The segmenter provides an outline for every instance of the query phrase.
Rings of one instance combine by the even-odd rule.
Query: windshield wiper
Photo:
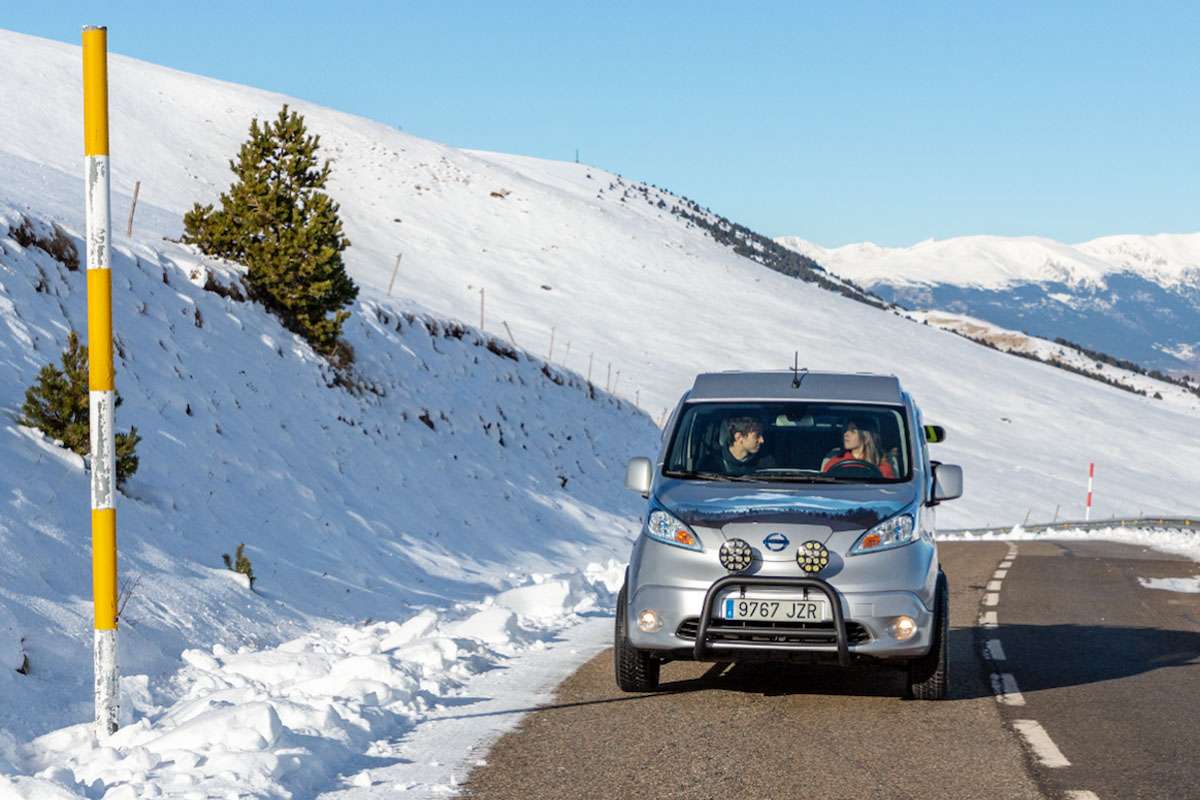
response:
[[[699,471],[670,471],[664,473],[667,477],[676,478],[689,478],[727,482],[732,481],[749,481],[753,482],[758,479],[749,475],[731,475],[718,473]]]
[[[801,469],[772,468],[772,469],[756,473],[756,477],[762,480],[796,482],[829,483],[838,483],[839,479],[832,476]]]

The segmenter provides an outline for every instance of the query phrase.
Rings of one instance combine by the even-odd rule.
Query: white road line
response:
[[[995,606],[998,604],[999,596],[998,592],[989,592],[984,595],[983,602],[985,606]]]
[[[1018,687],[1014,676],[1010,673],[992,673],[991,678],[994,693],[998,702],[1006,705],[1019,706],[1025,706],[1025,701]]]
[[[1007,569],[997,569],[992,578],[998,580],[1003,580],[1007,575]]]
[[[1100,800],[1097,794],[1089,790],[1070,790],[1065,793],[1066,800]]]
[[[1012,564],[1012,560],[1007,560],[998,564],[998,568],[1007,570],[1007,569],[1011,568]]]
[[[986,588],[988,592],[999,592],[1001,589],[1002,580],[993,580],[988,583]]]
[[[1060,767],[1067,767],[1071,764],[1060,751],[1040,724],[1034,720],[1016,720],[1011,724],[1025,740],[1034,754],[1043,766],[1055,768]]]
[[[985,642],[985,656],[992,661],[1005,661],[1006,657],[1000,640],[996,639],[990,639]]]
[[[998,627],[997,613],[994,611],[982,612],[979,621],[979,625],[984,628],[994,628]]]

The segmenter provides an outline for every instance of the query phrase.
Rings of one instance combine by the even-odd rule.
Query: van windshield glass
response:
[[[912,442],[903,408],[894,406],[824,402],[708,402],[686,405],[676,428],[663,473],[670,477],[689,477],[714,480],[751,480],[793,482],[890,482],[910,479]]]

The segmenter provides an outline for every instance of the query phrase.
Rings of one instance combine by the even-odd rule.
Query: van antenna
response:
[[[792,384],[792,388],[800,388],[800,369],[798,365],[798,351],[796,351],[793,369],[794,373]]]

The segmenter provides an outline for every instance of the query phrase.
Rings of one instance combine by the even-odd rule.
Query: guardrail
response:
[[[1045,532],[1061,530],[1082,531],[1125,527],[1146,529],[1175,530],[1195,528],[1200,532],[1200,519],[1183,517],[1135,517],[1083,520],[1067,520],[1054,522],[982,528],[960,529],[939,529],[938,534],[952,535],[1004,534],[1019,528],[1025,532]]]

